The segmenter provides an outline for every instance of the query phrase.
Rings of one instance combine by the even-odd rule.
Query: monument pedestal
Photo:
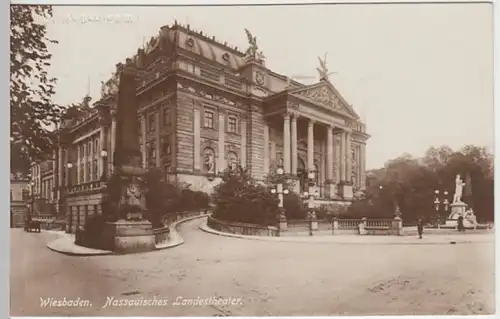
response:
[[[107,222],[105,225],[103,235],[103,239],[106,243],[106,245],[111,250],[118,253],[131,253],[151,251],[155,249],[155,239],[151,222],[144,220],[138,221],[121,219],[115,222]]]
[[[458,218],[461,216],[465,217],[466,210],[468,205],[466,203],[460,202],[456,202],[458,203],[454,203],[450,204],[451,210],[451,212],[447,219],[445,223],[446,226],[451,227],[457,227],[458,225]]]

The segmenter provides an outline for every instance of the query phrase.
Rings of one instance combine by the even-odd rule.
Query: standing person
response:
[[[463,216],[459,216],[457,223],[458,223],[457,227],[459,232],[462,231],[466,230],[464,228],[463,220],[464,220]]]
[[[420,216],[417,220],[417,227],[419,239],[422,239],[423,231],[423,221],[421,217]]]

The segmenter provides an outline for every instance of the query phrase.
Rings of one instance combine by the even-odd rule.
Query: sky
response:
[[[328,53],[328,69],[337,72],[329,78],[365,122],[370,136],[366,150],[366,169],[380,168],[386,161],[407,153],[421,157],[430,146],[448,145],[455,150],[467,144],[486,146],[493,150],[494,140],[493,95],[493,10],[491,4],[458,4],[368,5],[325,5],[258,7],[74,7],[67,6],[54,7],[54,17],[48,23],[48,37],[60,42],[49,47],[53,56],[49,74],[59,79],[56,89],[55,102],[61,104],[79,102],[89,91],[94,100],[99,99],[100,83],[110,77],[117,63],[134,54],[144,41],[158,34],[160,27],[178,21],[217,39],[245,50],[247,46],[245,27],[251,31],[265,55],[267,68],[287,76],[313,76],[311,80],[302,80],[306,85],[317,81],[318,57]]]

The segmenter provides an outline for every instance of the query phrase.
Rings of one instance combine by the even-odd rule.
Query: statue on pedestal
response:
[[[462,202],[461,199],[463,192],[463,188],[465,184],[462,180],[460,175],[458,173],[456,176],[456,182],[455,180],[456,186],[455,191],[453,199],[453,203],[460,203]]]

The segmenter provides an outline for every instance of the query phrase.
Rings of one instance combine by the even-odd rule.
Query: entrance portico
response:
[[[266,122],[264,135],[269,137],[270,142],[267,149],[264,153],[270,154],[269,167],[266,167],[267,172],[274,167],[283,166],[284,172],[292,178],[297,179],[303,183],[304,175],[314,171],[322,198],[330,198],[353,199],[353,188],[360,189],[364,188],[364,155],[365,141],[369,137],[364,131],[364,126],[355,112],[344,101],[329,81],[323,80],[316,84],[294,90],[287,90],[268,98],[265,116]],[[302,190],[297,185],[295,191]]]

